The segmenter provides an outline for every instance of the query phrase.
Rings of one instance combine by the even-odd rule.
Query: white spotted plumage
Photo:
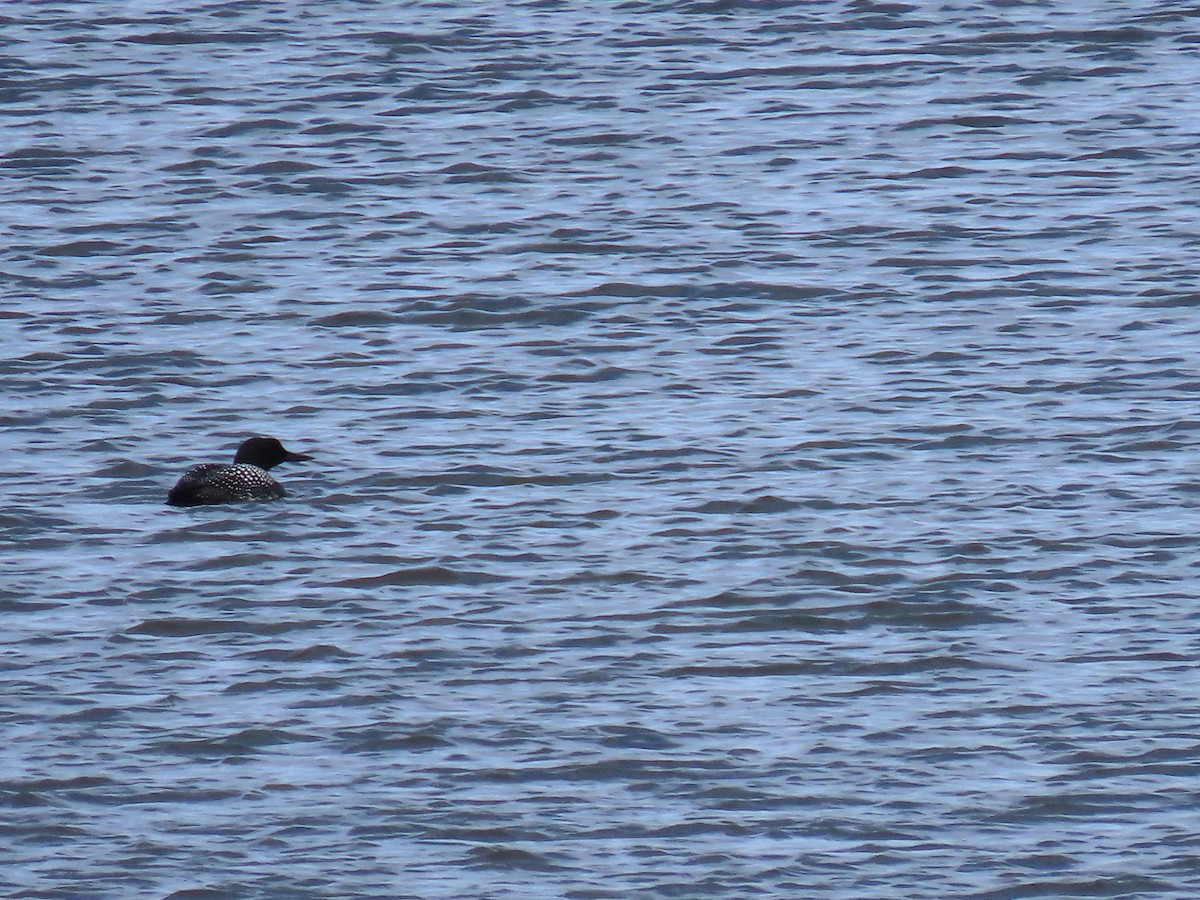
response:
[[[237,463],[233,464],[203,464],[189,469],[182,478],[173,492],[178,496],[189,496],[197,505],[255,500],[281,499],[286,495],[283,487],[263,469],[249,464]]]

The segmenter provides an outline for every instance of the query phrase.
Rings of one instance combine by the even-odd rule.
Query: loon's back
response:
[[[189,469],[168,494],[167,504],[175,506],[191,506],[249,501],[282,499],[285,495],[284,489],[268,472],[254,465],[238,463],[234,464],[202,464]]]

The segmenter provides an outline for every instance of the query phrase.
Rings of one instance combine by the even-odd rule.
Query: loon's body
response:
[[[310,459],[309,455],[287,451],[276,438],[256,437],[244,441],[239,447],[232,464],[203,464],[192,467],[186,472],[168,494],[167,503],[174,506],[193,506],[240,502],[252,500],[277,500],[286,496],[283,487],[268,473],[269,469],[284,461],[300,461]]]

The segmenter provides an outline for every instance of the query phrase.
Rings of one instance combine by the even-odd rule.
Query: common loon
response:
[[[269,437],[254,437],[243,442],[237,450],[233,464],[202,464],[190,468],[170,491],[167,498],[168,505],[185,507],[256,500],[275,500],[285,497],[285,489],[266,471],[281,463],[312,459],[309,455],[287,451],[277,439]]]

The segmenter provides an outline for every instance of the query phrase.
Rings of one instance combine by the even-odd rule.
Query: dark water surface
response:
[[[52,3],[14,0],[0,8],[0,426],[0,613],[0,894],[11,897],[341,898],[1200,897],[1200,680],[1195,669],[1200,518],[1200,176],[1200,9],[1169,3],[298,2]],[[242,437],[271,433],[317,459],[279,470],[291,496],[284,503],[178,510],[162,501],[188,464],[228,458]]]

